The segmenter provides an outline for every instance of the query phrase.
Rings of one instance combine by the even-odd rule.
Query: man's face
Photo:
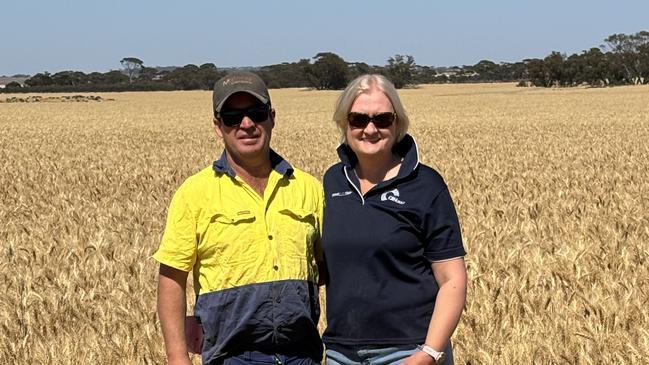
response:
[[[215,120],[215,130],[218,136],[222,138],[229,155],[238,163],[244,162],[248,164],[260,163],[269,158],[270,141],[273,127],[274,127],[274,110],[269,110],[265,119],[261,120],[256,117],[257,122],[253,121],[250,116],[245,113],[252,108],[258,114],[258,108],[262,108],[263,104],[253,96],[247,93],[240,92],[234,94],[227,99],[221,110],[220,115],[229,114],[237,114],[237,112],[243,112],[243,117],[239,119],[240,124],[228,127],[223,121],[224,117]]]

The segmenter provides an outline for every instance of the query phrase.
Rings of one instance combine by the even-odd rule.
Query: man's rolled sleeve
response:
[[[185,194],[183,187],[181,187],[174,196],[170,205],[168,213],[165,231],[159,248],[153,257],[160,263],[174,268],[180,270],[188,272],[192,270],[196,259],[197,246],[196,235],[196,220],[194,214],[191,210],[184,196]]]

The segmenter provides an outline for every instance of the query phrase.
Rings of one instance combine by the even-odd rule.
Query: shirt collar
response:
[[[402,140],[394,145],[392,149],[397,155],[403,158],[402,164],[397,177],[399,178],[407,176],[416,169],[419,163],[418,150],[417,145],[412,135],[406,134]],[[350,147],[346,143],[342,143],[337,149],[338,155],[342,163],[349,168],[354,168],[358,161],[357,157]]]
[[[271,149],[270,152],[270,161],[272,169],[273,169],[285,177],[290,177],[293,173],[294,169],[284,158]],[[235,177],[236,173],[229,163],[227,159],[227,153],[225,149],[224,149],[219,159],[213,162],[213,170],[218,173],[224,173],[231,177]]]

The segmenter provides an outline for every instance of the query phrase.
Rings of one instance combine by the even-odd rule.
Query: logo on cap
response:
[[[252,95],[264,104],[270,103],[270,98],[267,87],[262,79],[254,73],[242,71],[238,71],[227,75],[215,82],[213,93],[213,106],[216,116],[220,111],[227,98],[237,92],[245,92]]]
[[[223,81],[222,85],[225,86],[239,84],[253,84],[253,81],[250,79],[238,77],[232,77],[234,78],[227,79]]]

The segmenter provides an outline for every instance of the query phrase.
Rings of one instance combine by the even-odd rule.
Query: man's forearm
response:
[[[171,268],[161,266],[158,287],[158,298],[157,307],[166,349],[167,358],[170,363],[180,359],[188,359],[188,352],[185,337],[185,332],[184,325],[186,309],[186,298],[185,294],[187,273],[183,273]]]

